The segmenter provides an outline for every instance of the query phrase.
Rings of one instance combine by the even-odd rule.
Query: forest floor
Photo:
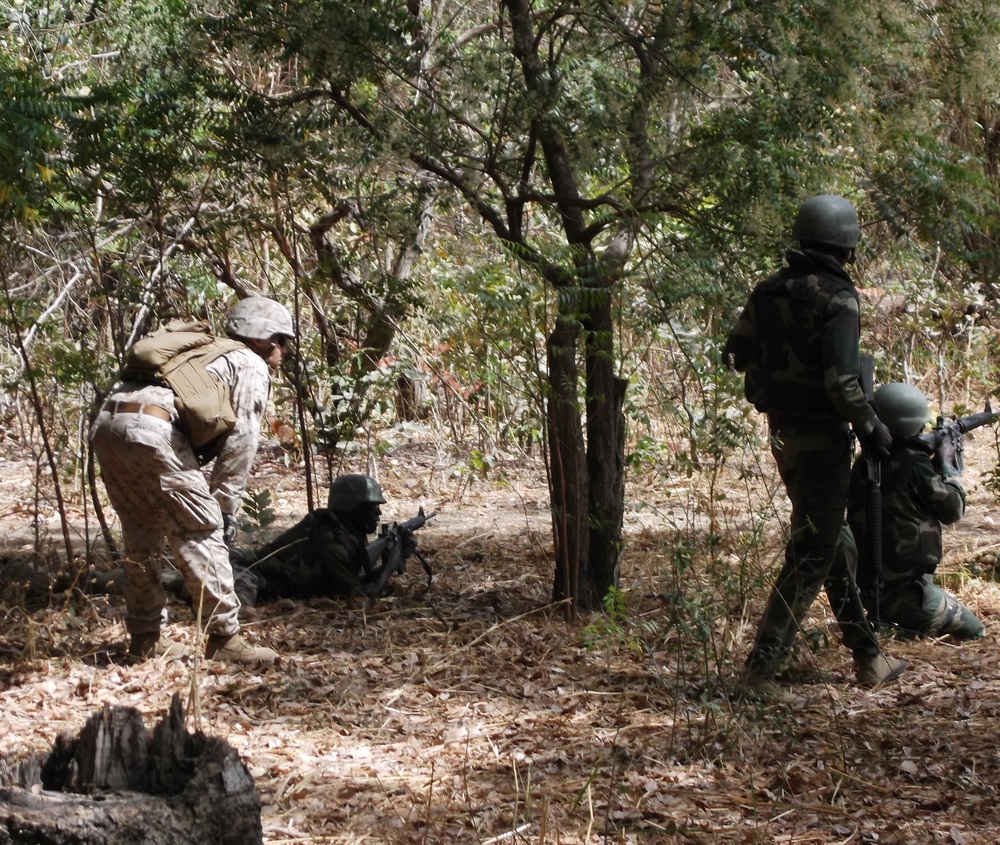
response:
[[[281,602],[264,607],[245,635],[280,651],[280,665],[260,673],[202,661],[124,663],[125,636],[117,599],[98,595],[28,611],[8,601],[0,609],[0,763],[49,750],[60,731],[75,734],[103,704],[136,706],[151,725],[163,716],[174,692],[185,700],[191,727],[228,739],[248,765],[260,793],[265,843],[289,843],[994,843],[999,841],[1000,723],[1000,591],[989,577],[998,547],[999,504],[983,487],[977,467],[967,469],[970,511],[946,536],[948,585],[983,618],[989,633],[978,643],[887,640],[885,649],[910,661],[900,682],[876,691],[859,689],[822,600],[815,603],[793,688],[802,696],[794,705],[759,705],[739,698],[738,679],[771,574],[747,574],[733,555],[704,560],[699,502],[707,500],[697,478],[648,476],[630,481],[622,585],[623,608],[571,622],[551,603],[552,557],[544,471],[538,459],[502,460],[485,480],[415,429],[390,441],[375,469],[389,500],[383,515],[402,521],[421,507],[438,514],[417,536],[435,577],[426,595],[421,567],[411,565],[390,596],[368,606],[358,600]],[[7,557],[29,554],[41,537],[56,557],[63,552],[58,523],[37,496],[33,464],[9,441],[0,445],[0,507]],[[277,528],[289,525],[306,510],[300,469],[286,467],[280,449],[262,449],[251,487],[270,490]],[[191,613],[176,603],[168,634],[198,650]],[[780,520],[769,522],[770,562],[776,560]],[[776,497],[776,514],[788,515],[783,497]]]

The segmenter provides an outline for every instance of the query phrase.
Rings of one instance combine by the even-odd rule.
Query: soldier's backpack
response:
[[[181,423],[201,458],[217,438],[232,429],[236,421],[228,387],[206,370],[206,366],[225,353],[245,347],[241,342],[212,335],[209,324],[199,321],[174,320],[138,341],[127,351],[120,377],[125,380],[143,381],[165,385],[175,394],[175,404]]]

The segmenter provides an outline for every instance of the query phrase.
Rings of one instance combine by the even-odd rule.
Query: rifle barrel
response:
[[[961,418],[955,422],[961,432],[965,433],[986,424],[991,423],[998,418],[1000,414],[990,411],[985,411],[980,413]]]
[[[398,528],[405,530],[414,530],[423,526],[427,521],[436,516],[437,512],[435,511],[428,515],[423,514],[423,509],[421,506],[418,515],[398,525]]]

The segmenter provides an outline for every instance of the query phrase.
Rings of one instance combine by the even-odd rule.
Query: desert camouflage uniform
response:
[[[925,445],[912,438],[895,438],[889,459],[881,461],[882,538],[881,586],[877,597],[879,620],[899,626],[904,633],[936,636],[950,633],[961,639],[974,639],[983,636],[985,628],[975,615],[952,595],[934,584],[932,577],[942,557],[942,525],[957,522],[965,511],[965,494],[957,475],[943,475],[937,471]],[[876,608],[875,575],[868,524],[866,475],[862,460],[852,470],[848,518],[859,548],[858,582],[866,605],[871,613]]]
[[[238,600],[234,591],[233,574],[223,536],[223,514],[236,514],[257,451],[261,420],[271,391],[268,365],[248,348],[225,353],[206,368],[230,388],[236,426],[223,436],[209,477],[201,468],[190,441],[178,425],[173,392],[164,386],[127,382],[118,386],[95,420],[90,436],[109,498],[120,519],[127,562],[123,587],[126,604],[126,627],[131,635],[156,633],[165,619],[166,597],[160,576],[164,537],[192,596],[203,596],[202,624],[209,635],[230,635],[238,632]],[[168,410],[170,423],[145,413],[112,413],[108,407],[115,402],[144,403]]]
[[[333,597],[353,594],[361,585],[361,574],[369,565],[366,538],[347,527],[337,514],[327,509],[318,509],[309,514],[293,527],[256,551],[234,554],[236,590],[242,604],[252,606],[259,602],[287,598]]]
[[[785,560],[772,591],[748,661],[749,669],[767,677],[777,674],[790,651],[805,615],[824,585],[845,643],[859,660],[878,653],[878,643],[848,574],[856,565],[857,551],[845,518],[852,454],[851,425],[859,436],[866,437],[874,430],[876,415],[864,396],[860,381],[860,308],[858,294],[849,276],[836,260],[822,253],[790,251],[786,256],[787,266],[754,289],[724,348],[724,356],[745,374],[746,398],[767,415],[773,456],[791,502],[790,537],[785,550]]]

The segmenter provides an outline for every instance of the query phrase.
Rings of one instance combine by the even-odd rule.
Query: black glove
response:
[[[883,460],[889,458],[889,450],[892,444],[892,434],[886,425],[880,420],[875,418],[873,431],[861,440],[862,451],[866,457],[878,460]]]
[[[223,538],[227,547],[231,549],[235,543],[237,530],[237,523],[235,515],[222,513],[223,523]]]

